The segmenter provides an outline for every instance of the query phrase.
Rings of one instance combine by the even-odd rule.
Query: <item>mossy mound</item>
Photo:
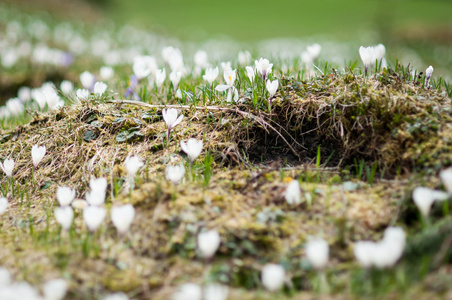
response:
[[[420,180],[413,172],[430,169],[433,173],[451,162],[442,159],[449,154],[450,114],[450,99],[439,91],[424,88],[418,81],[411,82],[402,73],[389,70],[364,80],[351,74],[326,76],[300,82],[292,78],[283,79],[281,90],[272,103],[272,112],[256,111],[245,94],[238,106],[179,107],[184,116],[183,122],[174,129],[168,143],[161,109],[166,106],[132,102],[93,100],[45,113],[36,113],[30,123],[1,133],[0,157],[12,157],[16,162],[12,189],[6,189],[7,177],[2,177],[2,189],[11,201],[8,214],[2,216],[2,265],[13,271],[18,279],[37,281],[35,273],[49,278],[61,273],[70,283],[70,299],[95,298],[109,291],[123,290],[138,299],[166,299],[177,284],[187,281],[216,281],[232,286],[234,299],[283,299],[292,295],[311,297],[316,285],[315,274],[304,258],[304,245],[311,236],[323,236],[331,246],[328,276],[333,292],[374,294],[383,284],[376,284],[368,290],[357,288],[357,282],[374,275],[361,273],[353,257],[353,242],[364,239],[378,240],[386,227],[402,221],[407,231],[420,229],[418,216],[412,213],[411,190]],[[77,190],[77,198],[84,198],[91,177],[106,177],[109,184],[106,207],[131,202],[138,211],[130,232],[125,238],[119,238],[109,220],[93,236],[87,232],[81,213],[77,211],[72,229],[66,234],[57,226],[53,213],[57,203],[55,195],[57,187],[65,185]],[[189,138],[203,139],[203,152],[182,184],[175,186],[165,180],[165,166],[183,163],[189,165],[179,143]],[[266,262],[280,263],[286,268],[289,277],[286,291],[272,298],[260,291],[259,272]],[[203,261],[197,252],[196,237],[201,230],[216,228],[221,233],[221,246],[212,261]],[[134,190],[127,183],[124,162],[128,155],[138,155],[146,163],[137,176]],[[292,206],[286,203],[284,194],[288,181],[300,180],[303,196],[302,204]],[[401,294],[398,273],[415,264],[409,259],[389,275],[390,281],[383,290]],[[47,155],[32,174],[31,147],[36,144],[47,146]],[[442,233],[429,251],[438,250],[447,237]],[[432,179],[430,186],[440,187],[437,179]],[[397,175],[399,180],[384,180]],[[409,245],[416,245],[416,236]],[[439,212],[434,219],[444,216]]]

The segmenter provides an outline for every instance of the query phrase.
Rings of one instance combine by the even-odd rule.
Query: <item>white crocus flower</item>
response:
[[[74,89],[74,84],[72,82],[67,80],[63,80],[60,85],[60,87],[61,91],[65,94],[71,94]]]
[[[112,67],[106,66],[104,66],[100,68],[100,76],[102,80],[108,80],[113,77],[114,73],[114,71]]]
[[[238,54],[238,58],[239,64],[243,66],[244,65],[248,64],[251,60],[251,53],[248,51],[240,51]]]
[[[255,78],[255,72],[254,68],[250,66],[246,66],[246,72],[247,76],[249,79],[251,83],[253,83]]]
[[[255,60],[255,66],[256,70],[262,77],[265,82],[266,77],[272,72],[272,70],[273,64],[270,63],[268,59],[262,58],[258,59],[260,60]]]
[[[43,289],[44,299],[47,300],[62,300],[65,296],[67,292],[68,285],[66,281],[63,279],[54,279],[48,281],[44,284]]]
[[[376,46],[374,46],[374,55],[377,62],[378,64],[384,58],[386,51],[385,46],[383,44],[379,44]]]
[[[34,167],[37,167],[38,165],[42,160],[46,153],[46,147],[44,146],[40,146],[34,145],[32,148],[31,154]]]
[[[177,292],[173,294],[171,299],[174,300],[201,300],[202,298],[202,290],[200,286],[196,284],[192,283],[187,283],[180,286]]]
[[[86,200],[90,205],[95,206],[100,206],[104,204],[106,196],[107,183],[106,178],[100,178],[96,179],[91,179],[90,181],[90,185],[91,191],[86,193]]]
[[[221,92],[222,91],[228,90],[227,102],[231,102],[232,100],[237,101],[238,99],[238,92],[234,85],[236,78],[236,70],[226,69],[224,72],[224,79],[226,83],[226,85],[219,85],[214,89]],[[234,97],[232,96],[234,93]]]
[[[55,210],[55,216],[57,223],[61,225],[61,227],[65,230],[69,230],[70,226],[71,228],[74,213],[72,207],[68,206],[65,206],[61,207],[57,207]]]
[[[128,231],[135,216],[135,211],[134,207],[130,204],[120,206],[112,207],[111,212],[111,218],[114,225],[120,234],[124,234]]]
[[[90,231],[93,232],[97,230],[104,220],[105,216],[106,216],[106,212],[105,208],[98,206],[87,206],[83,211],[83,216],[86,224]]]
[[[376,247],[374,242],[366,241],[360,241],[355,243],[354,248],[354,253],[355,257],[363,268],[368,268],[372,267],[373,263],[373,258],[374,252]]]
[[[178,90],[175,92],[175,98],[178,99],[182,99],[182,93],[180,89],[176,89]]]
[[[89,90],[85,89],[78,89],[76,92],[76,96],[81,100],[85,100],[89,98],[90,94]]]
[[[273,292],[277,291],[281,289],[284,283],[285,279],[285,272],[284,268],[280,265],[276,264],[266,264],[263,268],[261,272],[261,280],[264,287],[268,290],[272,292]]]
[[[12,175],[14,167],[15,164],[13,159],[5,159],[3,164],[0,163],[0,166],[7,176],[10,178]]]
[[[166,78],[166,73],[165,69],[160,69],[156,71],[155,78],[155,83],[157,87],[158,91],[161,88]]]
[[[82,85],[85,89],[92,90],[94,85],[95,79],[94,75],[87,71],[84,71],[80,76],[80,81]]]
[[[203,69],[204,68],[208,66],[208,57],[206,52],[202,50],[199,50],[195,53],[194,58],[195,65]]]
[[[133,71],[138,80],[140,80],[148,76],[157,70],[157,64],[155,58],[151,56],[138,56],[134,58],[133,65]]]
[[[435,69],[431,66],[430,66],[426,69],[425,73],[426,73],[425,85],[428,86],[430,79],[434,70]]]
[[[182,76],[182,73],[179,71],[174,71],[170,73],[169,78],[172,83],[174,90],[176,90],[178,86]]]
[[[220,64],[223,70],[224,71],[228,70],[232,70],[231,63],[232,62],[228,61],[226,62],[221,62]]]
[[[367,76],[367,72],[368,68],[375,60],[375,54],[374,47],[370,46],[369,47],[365,47],[361,46],[359,49],[359,53],[364,65],[365,69],[365,76]]]
[[[90,190],[92,191],[86,193],[86,201],[90,204],[88,205],[96,206],[100,206],[104,204],[106,195],[105,196],[105,192],[98,191],[94,190]]]
[[[166,178],[174,184],[176,185],[179,184],[185,175],[185,167],[181,164],[182,165],[171,166],[167,166],[165,174],[166,174]]]
[[[207,68],[205,71],[205,75],[203,75],[203,79],[207,81],[211,86],[214,81],[215,81],[219,74],[219,70],[218,67],[214,67],[216,68]]]
[[[297,205],[301,203],[301,191],[300,186],[298,180],[292,180],[288,186],[287,187],[284,195],[286,200],[288,204],[293,205]]]
[[[99,96],[102,96],[105,92],[107,88],[107,85],[105,83],[101,82],[96,82],[94,85],[94,93]]]
[[[177,109],[173,108],[170,108],[166,110],[164,108],[162,111],[163,118],[167,125],[168,131],[168,139],[169,139],[171,131],[171,130],[181,122],[183,118],[183,117],[182,113],[178,118],[178,113]]]
[[[270,100],[275,95],[278,88],[279,83],[277,79],[271,81],[268,79],[266,83],[266,88],[270,95]]]
[[[60,206],[65,207],[63,206],[68,206],[71,204],[75,197],[75,190],[65,186],[61,186],[63,187],[58,187],[57,192],[57,199],[60,205]]]
[[[37,102],[39,107],[41,111],[44,109],[47,102],[44,94],[41,88],[34,88],[33,90],[32,88],[31,94],[32,98]]]
[[[10,98],[12,99],[8,99],[6,103],[6,106],[11,113],[12,115],[17,116],[22,115],[25,109],[24,110],[24,106],[22,100],[18,98]]]
[[[202,140],[197,140],[193,138],[191,138],[187,141],[181,141],[180,143],[182,150],[186,153],[189,158],[191,163],[193,163],[201,153],[202,151],[203,144]]]
[[[2,197],[1,199],[0,197],[0,215],[1,215],[6,212],[6,211],[8,207],[8,202],[7,198]]]
[[[315,269],[320,270],[326,266],[328,262],[329,252],[329,248],[328,244],[324,239],[320,238],[309,240],[305,247],[306,255],[308,260]]]
[[[313,59],[310,54],[306,51],[305,51],[301,53],[301,59],[302,63],[308,67],[313,63]]]
[[[102,177],[100,178],[92,178],[90,181],[90,189],[96,191],[105,192],[107,188],[107,182],[106,178]]]
[[[313,61],[318,57],[321,51],[321,46],[318,44],[316,43],[309,46],[307,46],[307,52],[308,52],[310,56]]]
[[[376,247],[374,253],[374,265],[378,268],[386,268],[394,266],[401,257],[403,253],[405,247],[406,239],[406,235],[403,229],[399,227],[388,227],[385,231],[383,239],[380,242],[376,243]]]
[[[133,179],[140,168],[144,166],[144,164],[140,159],[138,156],[130,156],[132,157],[127,157],[125,161],[125,165],[128,173],[129,178]]]
[[[209,284],[204,287],[204,300],[227,300],[229,291],[228,287],[224,285],[216,284]]]
[[[413,190],[412,198],[414,202],[423,216],[428,217],[432,204],[436,201],[442,201],[448,199],[448,194],[440,191],[436,191],[429,188],[423,187],[418,187]]]
[[[219,247],[221,241],[220,236],[220,234],[215,230],[210,230],[208,231],[199,233],[197,237],[198,248],[202,256],[206,259],[210,259],[215,254]]]
[[[406,240],[406,235],[403,229],[399,227],[388,227],[385,232],[382,240],[378,242],[362,241],[355,243],[354,252],[356,258],[363,268],[368,268],[374,266],[381,269],[394,266],[401,257],[405,248]]]
[[[451,195],[452,195],[452,168],[447,168],[449,169],[442,170],[440,173],[440,178],[447,192]]]
[[[31,93],[31,89],[30,88],[26,86],[23,86],[18,89],[18,93],[17,94],[19,98],[25,102],[27,102],[31,101],[32,97]]]

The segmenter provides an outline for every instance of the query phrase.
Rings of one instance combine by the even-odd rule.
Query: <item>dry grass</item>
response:
[[[201,282],[208,280],[225,282],[234,287],[231,299],[276,299],[258,289],[260,268],[267,262],[283,262],[292,281],[291,293],[297,293],[295,299],[313,298],[312,271],[304,262],[304,243],[311,236],[323,235],[331,247],[330,278],[335,292],[350,293],[350,275],[356,268],[352,252],[353,242],[363,239],[379,240],[385,227],[414,219],[409,202],[411,190],[418,178],[414,174],[418,169],[434,172],[435,161],[449,155],[450,117],[444,112],[449,111],[451,100],[439,92],[425,89],[415,82],[408,82],[401,73],[391,72],[366,81],[349,75],[334,75],[305,82],[285,79],[282,91],[275,100],[272,113],[257,112],[245,103],[235,108],[190,109],[180,106],[185,116],[183,122],[174,129],[170,145],[166,146],[166,127],[161,117],[161,105],[148,106],[119,103],[84,103],[45,114],[37,114],[30,123],[2,133],[1,158],[15,158],[14,197],[7,191],[11,204],[8,213],[1,217],[2,265],[12,271],[16,277],[39,285],[44,279],[64,276],[70,283],[70,299],[90,299],[110,291],[121,290],[138,299],[167,299],[177,285],[186,281]],[[75,224],[69,234],[61,233],[52,213],[57,204],[55,193],[58,186],[66,185],[76,189],[78,198],[84,198],[89,181],[93,177],[107,177],[109,184],[107,206],[131,202],[138,212],[127,238],[120,239],[109,221],[93,236],[88,235],[80,212],[75,218]],[[203,154],[194,166],[195,178],[175,187],[164,179],[165,167],[186,161],[178,142],[192,137],[204,140]],[[216,257],[211,261],[204,261],[196,255],[196,234],[204,228],[216,228],[222,236],[222,243]],[[126,174],[123,164],[127,155],[139,155],[146,164],[137,177],[136,189],[130,194],[124,182]],[[377,161],[378,171],[373,185],[354,177],[353,158],[362,159],[370,166]],[[282,197],[287,183],[295,178],[302,182],[304,202],[297,206],[289,206]],[[31,178],[31,147],[35,144],[47,146],[47,154]],[[206,153],[213,155],[212,179],[206,185],[204,178]],[[313,161],[320,144],[322,165],[334,150],[328,166],[316,167]],[[351,191],[343,190],[343,179],[358,182],[358,188]],[[140,133],[121,143],[116,140],[123,131]],[[397,165],[402,168],[405,180],[393,180],[397,175]],[[390,180],[379,180],[383,169]],[[6,186],[7,178],[2,176],[1,185]],[[432,180],[431,186],[439,186],[438,180]],[[441,161],[441,168],[451,162]]]

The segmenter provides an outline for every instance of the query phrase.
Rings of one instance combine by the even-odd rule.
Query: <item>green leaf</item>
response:
[[[97,134],[92,131],[88,130],[89,131],[86,131],[83,137],[83,138],[86,142],[90,142],[90,141],[95,139],[97,138]]]
[[[45,182],[43,186],[41,186],[41,190],[42,190],[46,189],[50,187],[51,183],[52,182],[49,181]]]
[[[127,137],[129,133],[128,131],[124,131],[120,133],[116,136],[116,141],[120,143],[123,142],[125,142],[127,139]]]

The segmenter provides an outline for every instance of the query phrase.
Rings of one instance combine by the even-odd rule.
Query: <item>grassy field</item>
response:
[[[130,23],[143,25],[152,30],[161,30],[182,39],[191,40],[196,40],[220,36],[225,36],[242,41],[253,41],[278,37],[303,37],[315,35],[327,35],[328,37],[346,40],[355,39],[357,35],[364,35],[368,31],[376,33],[383,43],[395,33],[414,30],[432,31],[439,27],[448,28],[452,27],[452,20],[450,14],[452,10],[452,3],[448,1],[437,0],[427,1],[394,1],[389,0],[375,1],[350,0],[340,1],[333,0],[307,1],[284,1],[280,3],[268,0],[258,1],[246,1],[232,0],[227,2],[202,0],[190,1],[171,0],[167,1],[148,1],[136,0],[128,1],[112,0],[106,11],[115,19]],[[365,42],[374,42],[374,35],[364,38]]]

